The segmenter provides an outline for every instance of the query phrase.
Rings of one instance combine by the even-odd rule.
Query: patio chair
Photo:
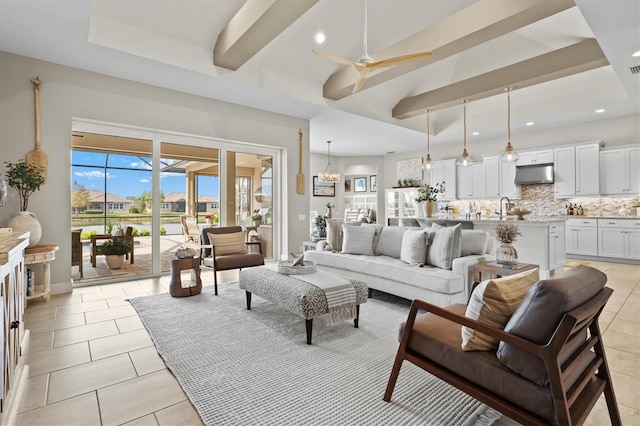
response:
[[[104,234],[91,235],[91,258],[92,266],[96,268],[96,262],[98,251],[99,244],[96,243],[101,240],[107,240],[117,238],[122,238],[129,242],[129,251],[126,255],[126,259],[130,259],[130,264],[134,264],[134,246],[133,227],[129,226],[125,226],[122,231],[122,235]]]
[[[200,235],[200,230],[197,221],[197,217],[184,215],[180,216],[181,221],[183,234],[185,239],[185,243],[188,243],[190,241],[196,244],[198,243]]]
[[[82,229],[78,230],[72,230],[71,235],[72,244],[71,248],[72,254],[71,266],[78,266],[79,268],[80,277],[83,278],[83,248],[81,240],[81,235]]]
[[[200,240],[202,245],[201,252],[201,268],[205,268],[213,270],[214,276],[214,294],[218,296],[217,277],[217,271],[239,269],[257,266],[264,265],[264,258],[262,253],[256,253],[250,251],[251,242],[246,242],[246,232],[239,226],[233,226],[229,227],[211,227],[203,228],[200,232]]]

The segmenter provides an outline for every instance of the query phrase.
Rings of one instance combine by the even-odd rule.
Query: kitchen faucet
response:
[[[502,210],[503,204],[503,200],[505,200],[506,198],[507,203],[505,213],[506,215],[506,212],[509,208],[511,204],[509,198],[505,196],[500,199],[500,206],[499,204],[500,212],[499,210],[500,216],[500,220],[504,219],[503,218],[503,208]]]

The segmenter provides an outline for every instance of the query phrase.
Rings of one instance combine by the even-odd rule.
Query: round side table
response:
[[[202,283],[200,275],[200,269],[199,265],[200,259],[199,257],[195,257],[191,258],[173,258],[171,261],[171,277],[169,287],[170,294],[174,297],[185,297],[200,294],[202,289]],[[191,269],[191,286],[187,287],[182,287],[181,276],[181,271]]]

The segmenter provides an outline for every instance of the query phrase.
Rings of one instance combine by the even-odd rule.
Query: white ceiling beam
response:
[[[372,55],[377,60],[424,51],[432,51],[432,56],[397,66],[378,70],[369,74],[362,90],[372,87],[459,53],[478,45],[575,6],[574,0],[525,0],[521,1],[505,0],[481,0],[467,8]],[[353,67],[347,67],[331,75],[323,87],[323,96],[328,99],[337,100],[350,96],[359,74]]]
[[[514,88],[518,89],[542,83],[608,65],[608,61],[595,39],[588,39],[581,42],[532,58],[449,85],[427,92],[403,99],[392,109],[392,117],[398,119],[404,119],[425,113],[425,109],[434,110],[442,109],[461,104],[461,100],[473,101],[504,93],[505,88]]]
[[[248,0],[218,36],[213,53],[213,61],[214,65],[235,71],[313,6],[319,0]]]

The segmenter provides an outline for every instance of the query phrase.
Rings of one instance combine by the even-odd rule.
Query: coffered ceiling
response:
[[[371,155],[424,149],[426,108],[431,109],[431,144],[459,144],[462,134],[462,99],[467,99],[469,137],[479,140],[504,136],[506,125],[506,87],[512,87],[512,129],[514,133],[553,128],[638,113],[640,101],[639,76],[628,71],[640,62],[632,53],[640,50],[640,3],[636,0],[385,0],[368,0],[368,53],[377,60],[428,50],[433,56],[371,73],[360,92],[351,94],[358,74],[354,69],[312,54],[312,48],[355,61],[363,55],[364,0],[108,0],[96,1],[58,0],[0,0],[0,50],[203,96],[295,116],[311,120],[311,151],[324,152],[326,139],[334,141],[331,152],[337,155]],[[327,41],[320,46],[313,41],[316,32],[324,32]],[[607,110],[600,115],[593,112],[601,107]]]

